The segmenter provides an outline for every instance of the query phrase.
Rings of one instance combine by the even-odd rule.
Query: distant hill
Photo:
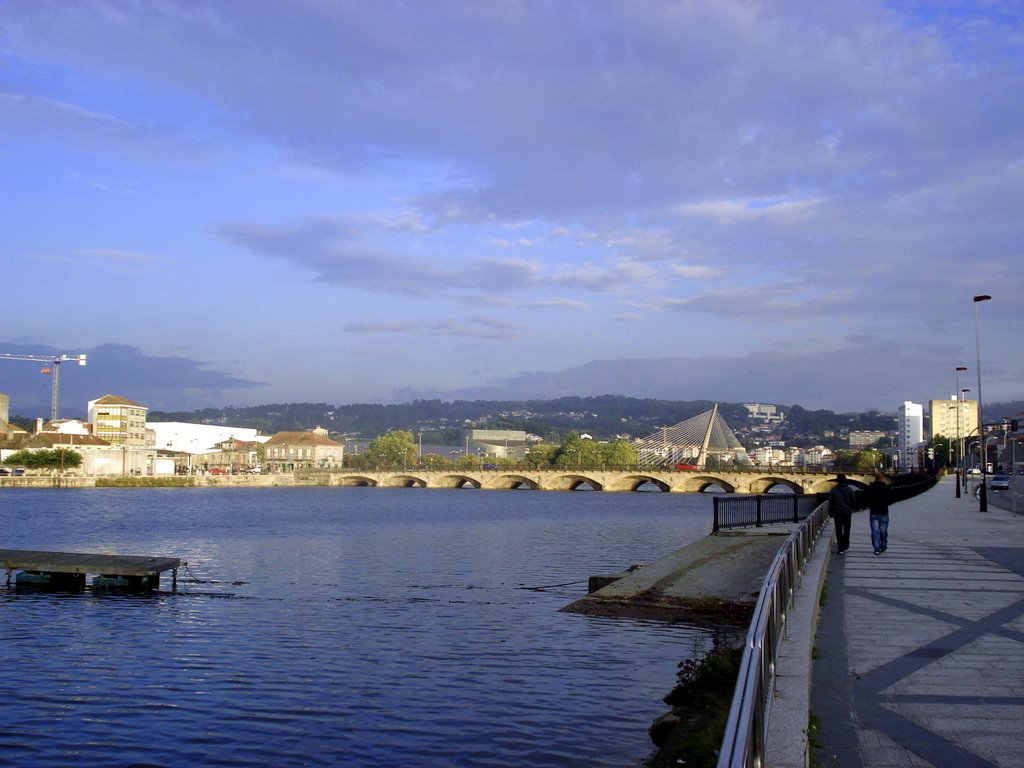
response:
[[[462,440],[462,432],[466,427],[520,429],[552,440],[571,431],[590,433],[595,439],[612,439],[618,436],[644,436],[709,410],[715,403],[706,400],[674,401],[608,395],[523,401],[461,401],[421,400],[395,405],[365,404],[333,405],[322,403],[273,404],[240,408],[206,409],[190,412],[150,412],[149,420],[196,422],[251,427],[268,434],[286,430],[306,430],[321,426],[335,433],[370,439],[395,428],[423,434],[424,441],[456,445]],[[773,429],[781,440],[851,430],[894,430],[894,415],[874,411],[857,414],[837,414],[828,410],[809,411],[798,406],[776,406],[786,419]],[[753,423],[746,408],[741,403],[718,403],[721,414],[734,429]]]

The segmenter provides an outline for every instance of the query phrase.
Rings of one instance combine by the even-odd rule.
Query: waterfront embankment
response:
[[[324,475],[306,475],[298,473],[252,474],[229,475],[199,474],[188,476],[105,475],[101,476],[52,473],[48,474],[27,474],[20,476],[0,476],[0,488],[133,488],[210,487],[233,488],[312,487],[331,485]]]

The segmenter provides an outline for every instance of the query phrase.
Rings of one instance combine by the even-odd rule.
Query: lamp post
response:
[[[966,435],[960,438],[960,457],[961,469],[960,476],[963,488],[966,489],[966,461],[964,441],[966,440]],[[960,390],[962,396],[961,399],[961,410],[962,408],[962,404],[966,402],[968,393],[970,392],[970,388],[964,388]]]
[[[968,369],[962,365],[955,368],[956,378],[956,413],[957,435],[957,449],[961,454],[954,463],[956,470],[955,497],[961,499],[960,475],[961,473],[960,460],[962,456],[962,447],[960,443],[962,406],[960,399],[959,375],[961,371],[965,371]]]
[[[981,485],[979,497],[979,512],[988,512],[987,501],[987,445],[984,435],[983,403],[982,396],[982,378],[980,354],[980,335],[978,319],[978,304],[992,299],[991,295],[975,295],[973,299],[975,311],[975,316],[977,371],[979,436],[983,453],[981,471]]]

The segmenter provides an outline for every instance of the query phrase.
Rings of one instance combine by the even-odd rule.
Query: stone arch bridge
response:
[[[679,493],[699,493],[716,486],[726,493],[761,494],[781,486],[796,494],[810,494],[827,492],[834,486],[836,473],[831,471],[786,469],[681,471],[644,468],[623,470],[543,469],[534,470],[506,469],[466,470],[462,469],[426,470],[421,469],[385,470],[339,470],[324,474],[323,483],[334,486],[450,488],[470,488],[490,490],[526,489],[548,491],[567,491],[584,489],[613,492],[627,492],[654,487],[664,492]],[[863,473],[847,473],[848,480],[856,486],[866,486],[874,476]]]

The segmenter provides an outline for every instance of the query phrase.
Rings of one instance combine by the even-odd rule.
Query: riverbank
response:
[[[20,476],[0,476],[0,488],[141,488],[191,488],[212,487],[235,488],[306,487],[313,487],[331,485],[329,475],[317,474],[301,475],[294,473],[280,473],[261,475],[248,474],[232,475],[200,474],[188,476],[144,476],[130,475],[88,476],[55,473],[51,474],[28,474]]]
[[[735,688],[743,642],[765,577],[779,550],[796,525],[784,525],[720,532],[702,538],[649,565],[634,568],[617,575],[592,578],[593,592],[561,609],[581,614],[651,619],[694,624],[716,631],[716,647],[702,659],[681,661],[676,686],[663,700],[671,709],[652,723],[649,733],[657,750],[647,762],[648,768],[666,768],[673,765],[715,766]]]

